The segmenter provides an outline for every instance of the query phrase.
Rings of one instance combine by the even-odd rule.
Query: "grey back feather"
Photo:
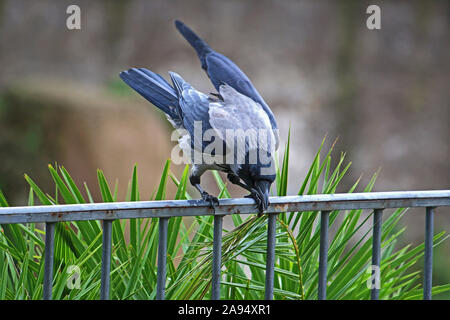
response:
[[[231,144],[235,149],[236,155],[243,157],[250,151],[265,151],[273,155],[276,147],[276,138],[269,117],[261,105],[250,98],[240,93],[228,85],[220,85],[219,92],[223,99],[223,103],[210,103],[209,108],[209,121],[212,127],[220,138],[226,142],[228,148]]]
[[[202,140],[208,130],[212,130],[224,146],[222,152],[227,153],[233,150],[234,154],[234,161],[245,161],[241,158],[251,151],[265,151],[273,155],[275,150],[276,138],[269,117],[261,105],[250,98],[240,93],[230,86],[225,84],[220,86],[219,91],[221,98],[220,100],[212,98],[205,94],[196,90],[179,75],[171,72],[171,77],[178,95],[180,112],[184,128],[189,132],[189,137],[184,137],[183,144],[186,145],[186,139],[190,140],[191,149],[203,152],[211,142]],[[201,132],[195,129],[196,124],[201,124]],[[202,136],[197,136],[200,132]]]

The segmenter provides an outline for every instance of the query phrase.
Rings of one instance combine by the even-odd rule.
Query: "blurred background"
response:
[[[146,67],[168,78],[168,70],[176,71],[199,90],[206,92],[214,91],[193,50],[177,32],[173,22],[178,18],[191,27],[215,49],[235,61],[249,77],[274,112],[281,130],[282,151],[290,127],[291,134],[290,194],[296,194],[322,140],[326,135],[325,150],[338,138],[334,151],[336,161],[342,151],[352,163],[347,177],[339,190],[344,193],[361,175],[360,192],[374,173],[380,169],[374,191],[449,189],[450,185],[450,87],[449,31],[450,1],[236,1],[142,1],[48,1],[0,0],[0,188],[13,206],[26,204],[28,189],[22,174],[27,173],[47,192],[54,192],[46,165],[56,163],[65,167],[80,185],[86,181],[96,199],[96,169],[101,168],[110,182],[118,182],[119,198],[124,199],[133,164],[137,162],[143,199],[149,198],[158,182],[163,166],[175,143],[170,141],[171,127],[159,111],[121,82],[118,73],[131,67]],[[404,218],[406,244],[423,241],[424,215],[411,209]],[[450,283],[450,247],[447,241],[435,256],[435,283]],[[381,7],[381,30],[368,30],[366,8],[371,3]],[[81,8],[81,30],[68,30],[66,8],[75,3]],[[450,230],[450,209],[437,209],[435,231]],[[208,173],[203,181],[214,191],[211,177]],[[184,167],[172,165],[172,171],[179,174]],[[243,191],[234,188],[233,195],[244,195]]]

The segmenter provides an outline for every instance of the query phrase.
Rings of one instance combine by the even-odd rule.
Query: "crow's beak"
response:
[[[265,180],[257,180],[256,183],[256,189],[262,202],[260,210],[262,209],[262,211],[266,210],[269,204],[269,191],[271,184],[269,181]]]

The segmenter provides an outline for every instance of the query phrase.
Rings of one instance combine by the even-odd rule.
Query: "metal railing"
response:
[[[214,215],[214,227],[212,273],[212,299],[216,300],[220,298],[222,224],[224,215],[254,213],[255,209],[253,199],[242,198],[238,199],[220,199],[220,205],[213,210],[200,200],[154,201],[103,203],[43,206],[13,207],[0,208],[0,224],[25,223],[46,223],[45,240],[45,262],[43,292],[43,299],[51,299],[52,291],[55,223],[66,221],[103,220],[102,264],[100,298],[109,299],[111,251],[112,220],[120,219],[147,218],[159,218],[159,232],[157,280],[157,299],[164,299],[165,294],[167,236],[167,228],[170,217],[181,216],[191,216]],[[329,213],[334,210],[374,209],[373,232],[372,265],[380,268],[382,215],[384,209],[395,208],[418,207],[426,208],[425,239],[425,252],[423,294],[423,299],[431,299],[433,256],[433,224],[435,207],[450,206],[450,190],[430,191],[385,192],[275,197],[270,198],[270,204],[266,212],[268,216],[268,224],[265,293],[265,299],[269,300],[273,298],[276,233],[276,218],[278,213],[287,212],[321,211],[318,295],[319,300],[326,299]],[[378,299],[380,290],[375,287],[371,289],[371,299]]]

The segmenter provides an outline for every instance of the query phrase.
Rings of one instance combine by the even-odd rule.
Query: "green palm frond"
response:
[[[277,216],[274,299],[317,299],[318,263],[320,232],[318,212],[286,212]],[[213,228],[213,216],[200,216],[190,218],[172,217],[168,225],[166,299],[208,299],[210,295]],[[327,298],[332,299],[369,299],[370,292],[366,285],[370,275],[368,268],[371,263],[371,213],[360,210],[330,212],[329,226],[331,230],[328,257],[328,279]],[[113,221],[111,273],[111,299],[154,299],[156,294],[156,274],[158,238],[158,219],[132,219]],[[101,267],[102,226],[100,221],[58,222],[56,230],[53,293],[54,299],[99,299]],[[254,215],[233,215],[229,224],[225,224],[222,243],[222,278],[221,299],[260,299],[264,297],[266,258],[267,218]],[[1,225],[0,238],[0,299],[38,299],[42,297],[44,234],[42,224],[24,224]],[[386,213],[382,228],[381,299],[418,299],[422,298],[421,279],[418,263],[424,253],[424,244],[400,246],[398,240],[406,229],[399,226],[406,209],[397,209],[390,214]],[[333,146],[323,155],[324,138],[304,179],[299,185],[298,195],[323,193],[328,194],[334,193],[350,167],[342,153],[333,169],[332,152]],[[24,176],[30,187],[28,205],[35,205],[36,200],[45,205],[94,202],[86,182],[80,189],[64,167],[48,165],[50,174],[55,186],[53,195],[44,192],[29,176]],[[187,189],[189,170],[187,165],[179,179],[170,170],[171,163],[169,159],[164,165],[159,185],[155,189],[152,199],[161,200],[166,198],[167,183],[174,183],[176,187],[175,199],[191,199]],[[290,137],[289,133],[281,163],[277,168],[275,193],[279,196],[286,196],[288,187]],[[117,182],[112,190],[103,171],[97,170],[98,188],[104,202],[117,201]],[[134,165],[124,201],[141,201],[138,179],[138,169]],[[80,287],[70,289],[67,284],[71,277],[70,266],[77,266],[81,273]],[[211,172],[220,191],[219,198],[230,198],[227,185],[217,172]],[[444,231],[433,235],[436,247],[448,238]],[[433,294],[450,291],[450,284],[433,287]],[[371,192],[378,173],[375,173],[363,191]],[[0,206],[9,206],[6,198],[0,189]],[[360,185],[358,178],[347,192],[353,192]]]

